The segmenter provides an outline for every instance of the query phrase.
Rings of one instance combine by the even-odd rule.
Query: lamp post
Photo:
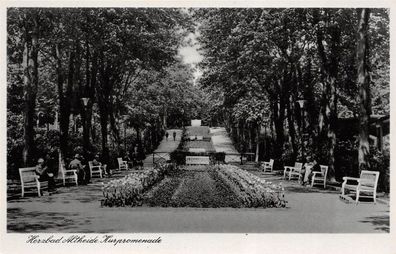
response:
[[[128,119],[128,115],[122,115],[124,127],[123,130],[124,128],[124,147],[125,153],[127,153],[127,149],[126,138],[126,130],[127,124],[126,124]]]
[[[305,140],[304,136],[305,128],[305,113],[304,115],[305,108],[304,108],[306,101],[305,99],[301,99],[297,100],[297,102],[299,104],[301,115],[301,126],[302,130],[301,133],[301,137],[302,143],[301,141],[302,147],[302,159],[305,160],[304,154],[305,146],[304,144]]]
[[[84,109],[84,116],[83,131],[83,135],[84,145],[85,155],[87,155],[87,152],[89,148],[89,132],[87,124],[88,122],[88,114],[87,109],[90,99],[91,98],[84,97],[82,98],[81,98]]]

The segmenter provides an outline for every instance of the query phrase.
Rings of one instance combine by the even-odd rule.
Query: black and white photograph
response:
[[[387,235],[391,232],[390,219],[391,154],[390,101],[391,63],[390,50],[390,8],[372,7],[357,8],[193,7],[28,7],[6,7],[6,66],[2,69],[6,74],[6,143],[2,163],[6,172],[6,210],[6,234],[35,234],[71,233],[86,234],[149,233],[286,234],[365,234]]]

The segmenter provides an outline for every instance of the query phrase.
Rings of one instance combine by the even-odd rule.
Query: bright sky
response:
[[[199,47],[199,43],[197,40],[198,32],[194,32],[196,33],[191,33],[185,38],[186,46],[183,47],[179,49],[179,53],[182,57],[185,64],[191,64],[195,69],[197,65],[197,64],[202,61],[203,57],[198,51]],[[198,69],[197,68],[194,74],[195,80],[196,80],[202,75],[202,71]]]

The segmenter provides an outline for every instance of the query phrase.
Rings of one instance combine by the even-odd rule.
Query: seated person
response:
[[[311,157],[307,157],[307,162],[305,165],[305,171],[303,171],[304,174],[303,185],[309,185],[311,181],[313,174],[313,172],[320,172],[321,170],[320,166],[317,162],[315,158]]]
[[[101,166],[102,173],[105,174],[110,175],[110,172],[106,172],[106,164],[102,164],[100,161],[100,158],[98,154],[96,154],[92,162],[92,165],[95,166]]]
[[[78,178],[78,180],[80,184],[85,182],[86,180],[86,173],[84,169],[84,167],[81,162],[79,154],[77,154],[73,157],[75,158],[69,163],[69,169],[76,170],[77,170]]]
[[[101,165],[101,162],[99,160],[99,155],[95,155],[94,160],[93,158],[92,164],[93,166],[97,166]]]
[[[39,158],[36,167],[35,171],[37,176],[39,177],[38,180],[42,182],[44,181],[48,181],[48,191],[53,191],[55,187],[54,176],[54,174],[49,172],[48,167],[45,165],[44,160],[43,158]]]

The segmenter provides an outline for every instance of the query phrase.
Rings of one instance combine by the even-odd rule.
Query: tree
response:
[[[34,138],[35,134],[34,129],[35,122],[34,122],[36,99],[38,84],[38,57],[39,23],[39,14],[37,10],[23,13],[23,27],[24,31],[23,38],[24,49],[23,53],[24,83],[24,138],[23,161],[25,166],[31,165],[33,163],[35,147],[34,144]]]
[[[368,40],[368,24],[370,13],[370,9],[359,9],[358,12],[359,21],[358,30],[357,47],[356,54],[358,67],[358,71],[357,84],[359,88],[359,95],[358,99],[359,103],[359,147],[358,151],[359,165],[359,170],[364,170],[369,168],[368,158],[370,150],[368,137],[369,135],[369,121],[371,113],[370,88],[369,63],[368,62],[369,57]]]

